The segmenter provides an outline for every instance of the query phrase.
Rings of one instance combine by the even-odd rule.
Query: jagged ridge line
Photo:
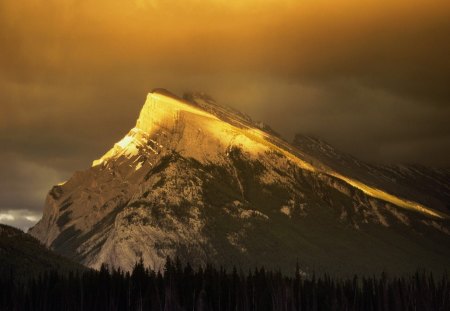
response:
[[[179,106],[188,108],[185,111],[215,120],[219,120],[226,123],[230,126],[237,132],[259,143],[284,154],[288,158],[302,168],[314,172],[319,172],[336,178],[374,198],[391,203],[398,207],[417,212],[441,219],[447,219],[450,217],[444,213],[434,210],[416,202],[404,199],[388,193],[382,190],[369,186],[362,182],[345,176],[331,169],[319,161],[314,165],[303,160],[288,149],[294,149],[297,151],[295,147],[289,144],[283,140],[261,130],[250,126],[249,124],[245,123],[238,119],[232,120],[237,123],[239,127],[224,120],[210,112],[203,109],[185,100],[179,98],[172,94],[166,94],[156,91],[148,94],[148,97],[159,98],[163,101],[170,104],[171,101],[176,101]],[[110,152],[108,151],[100,160],[102,162]],[[272,140],[282,146],[275,145]]]
[[[413,201],[407,200],[396,196],[374,187],[369,186],[360,181],[349,178],[340,174],[324,165],[319,161],[321,168],[319,168],[301,159],[287,150],[284,141],[259,129],[251,128],[247,125],[237,120],[235,120],[248,130],[243,133],[250,138],[259,142],[263,140],[264,144],[270,144],[269,147],[279,151],[295,162],[301,167],[312,172],[320,172],[339,179],[349,185],[360,190],[371,197],[379,199],[383,201],[391,203],[401,208],[411,210],[432,216],[438,218],[445,219],[449,217],[445,214]],[[275,140],[279,140],[280,145],[286,148],[281,148],[268,140],[269,137]],[[259,132],[259,135],[252,135],[253,132]]]
[[[273,144],[271,145],[292,160],[292,159],[303,168],[315,172],[320,172],[339,179],[349,185],[360,190],[371,197],[379,199],[383,201],[391,203],[401,208],[411,210],[432,216],[437,218],[444,219],[449,217],[445,214],[413,201],[407,200],[396,196],[374,187],[369,186],[357,180],[352,179],[342,175],[331,169],[326,169],[326,166],[321,163],[322,167],[321,169],[300,159],[295,155],[288,151]]]

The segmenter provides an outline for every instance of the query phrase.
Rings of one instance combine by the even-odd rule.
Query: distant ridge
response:
[[[82,266],[49,250],[33,237],[16,228],[6,225],[0,224],[0,277],[11,274],[16,278],[27,278],[38,275],[45,272],[56,271],[63,273],[67,273],[70,271],[82,270],[87,269]]]

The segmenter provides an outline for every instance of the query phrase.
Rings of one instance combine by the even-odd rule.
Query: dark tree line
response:
[[[423,310],[450,310],[450,283],[447,273],[436,280],[431,273],[418,272],[408,277],[398,278],[389,278],[384,274],[379,277],[338,279],[329,276],[315,277],[302,277],[298,271],[294,277],[287,277],[278,272],[267,271],[263,268],[245,273],[236,269],[228,271],[222,268],[217,269],[210,265],[194,269],[188,264],[183,266],[178,260],[174,261],[167,259],[163,273],[144,268],[143,262],[137,263],[131,273],[110,269],[104,266],[98,271],[89,270],[64,274],[52,272],[28,279],[19,281],[15,279],[13,271],[0,279],[0,310],[167,310],[287,310]]]

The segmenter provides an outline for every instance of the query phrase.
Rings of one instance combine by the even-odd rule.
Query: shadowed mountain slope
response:
[[[62,273],[86,269],[80,265],[49,250],[36,239],[20,230],[9,226],[0,224],[0,276],[13,275],[15,279],[27,278],[31,276],[35,276],[42,273],[56,270]]]

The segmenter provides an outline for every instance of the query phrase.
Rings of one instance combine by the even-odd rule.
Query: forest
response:
[[[329,276],[303,275],[297,266],[295,276],[286,276],[276,271],[266,271],[263,267],[244,272],[235,268],[229,271],[209,265],[194,268],[189,264],[183,264],[178,260],[172,260],[168,258],[163,271],[154,271],[145,267],[142,261],[137,263],[131,272],[111,269],[104,265],[100,270],[79,270],[74,272],[64,273],[53,271],[21,280],[15,279],[13,269],[0,279],[0,310],[141,310],[278,310],[288,311],[299,310],[416,310],[450,310],[450,284],[447,273],[435,278],[431,272],[419,271],[407,277],[390,277],[384,273],[378,276],[340,279]]]

